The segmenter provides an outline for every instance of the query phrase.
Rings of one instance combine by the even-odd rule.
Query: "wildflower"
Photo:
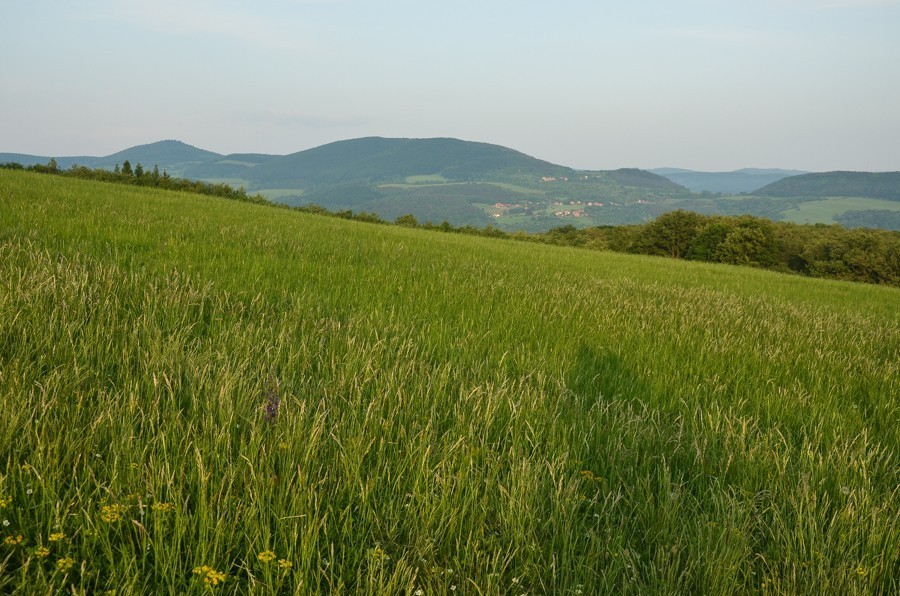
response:
[[[50,550],[48,548],[44,547],[39,547],[33,552],[34,556],[35,556],[39,558],[43,558],[49,555],[50,554]]]
[[[277,554],[270,550],[266,550],[259,553],[257,557],[259,561],[264,562],[262,563],[267,563],[275,559]]]
[[[286,570],[292,568],[293,564],[290,560],[283,559],[279,559],[278,562],[278,566],[281,568]]]
[[[74,565],[75,561],[70,557],[64,557],[58,559],[56,563],[56,567],[59,572],[66,573]]]
[[[275,386],[274,385],[268,390],[264,412],[264,417],[267,423],[274,423],[278,416],[280,404],[280,397]]]
[[[203,579],[204,583],[214,586],[225,581],[227,577],[227,575],[218,571],[211,567],[205,565],[196,567],[193,569],[193,573]]]
[[[452,591],[456,591],[457,587],[454,583],[453,585],[450,586],[450,590]]]
[[[863,577],[867,575],[868,571],[866,567],[865,567],[861,565],[856,568],[856,572],[858,576]]]
[[[8,507],[11,503],[12,502],[12,498],[10,496],[6,495],[0,494],[0,509]]]
[[[151,509],[156,512],[164,513],[173,512],[177,509],[174,504],[165,502],[158,502],[151,505]]]
[[[104,521],[109,523],[118,522],[122,520],[128,508],[126,505],[118,504],[114,504],[101,507],[101,519]]]
[[[51,533],[48,539],[49,542],[55,542],[60,541],[66,538],[65,534],[60,532],[60,533]]]
[[[582,470],[580,473],[581,478],[585,480],[590,480],[594,479],[594,477],[593,473],[589,470]]]
[[[369,551],[369,556],[375,561],[377,562],[391,558],[379,547],[381,546],[377,546]]]
[[[3,526],[5,527],[9,527],[10,523],[8,519],[4,519],[2,523]]]
[[[20,533],[19,535],[15,536],[8,536],[4,538],[4,544],[8,546],[15,546],[21,544],[24,538]]]
[[[414,596],[422,596],[424,595],[424,591],[420,588],[414,592]]]
[[[283,450],[285,450],[289,449],[289,444],[285,442],[280,442],[278,445],[279,448]]]

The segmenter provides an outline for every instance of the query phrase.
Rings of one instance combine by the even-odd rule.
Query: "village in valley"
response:
[[[514,200],[500,200],[478,206],[502,229],[530,229],[537,226],[554,227],[561,225],[573,225],[577,227],[585,227],[616,222],[633,222],[647,220],[658,206],[676,197],[687,198],[682,188],[674,192],[670,189],[639,187],[629,187],[611,183],[608,172],[588,172],[570,176],[544,176],[529,185],[533,190],[528,194],[518,194]]]

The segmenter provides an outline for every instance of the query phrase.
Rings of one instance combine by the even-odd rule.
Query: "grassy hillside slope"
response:
[[[0,590],[160,593],[311,591],[438,593],[895,593],[900,587],[900,497],[897,459],[900,382],[900,292],[890,288],[806,279],[746,269],[575,250],[358,223],[209,198],[0,170],[0,520]]]

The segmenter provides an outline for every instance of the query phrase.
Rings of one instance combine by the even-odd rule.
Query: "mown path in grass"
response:
[[[252,592],[291,591],[520,593],[777,592],[885,593],[898,590],[900,534],[897,454],[900,383],[900,290],[801,278],[753,270],[601,253],[363,224],[210,198],[0,171],[0,462],[0,588],[199,592],[209,588]]]

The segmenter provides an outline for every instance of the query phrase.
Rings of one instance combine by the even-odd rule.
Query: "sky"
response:
[[[0,0],[0,151],[52,156],[105,155],[136,145],[172,138],[219,153],[251,152],[287,154],[339,140],[360,137],[449,137],[500,144],[564,166],[587,169],[676,167],[722,172],[747,167],[773,167],[809,170],[900,171],[900,0],[441,0],[143,0]]]

